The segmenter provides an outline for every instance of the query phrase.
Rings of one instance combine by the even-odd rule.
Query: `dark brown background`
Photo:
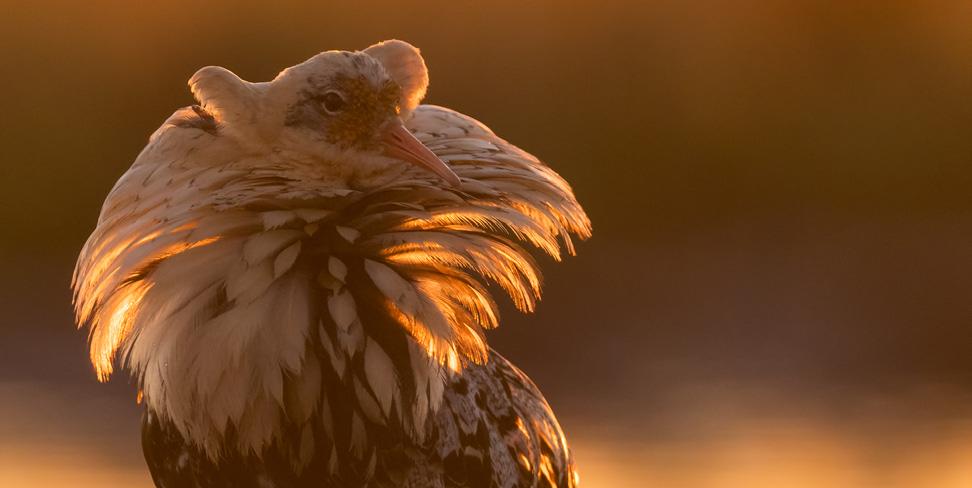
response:
[[[532,317],[507,310],[492,343],[534,377],[562,418],[587,487],[972,487],[972,50],[972,4],[964,1],[665,1],[503,2],[371,2],[367,5],[232,2],[0,2],[0,204],[3,319],[0,325],[0,486],[149,486],[138,448],[138,411],[124,379],[100,386],[86,361],[83,336],[72,328],[68,282],[76,253],[92,228],[103,197],[166,115],[191,101],[185,82],[198,67],[218,63],[256,82],[323,49],[359,49],[384,38],[403,38],[421,47],[433,75],[429,101],[476,116],[503,136],[545,159],[571,182],[595,223],[595,237],[563,264],[546,263],[546,297]]]

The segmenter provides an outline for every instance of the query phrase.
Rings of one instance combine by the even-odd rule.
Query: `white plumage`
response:
[[[419,51],[402,41],[388,41],[357,53],[328,51],[284,71],[270,83],[248,83],[224,68],[204,67],[189,82],[200,106],[178,110],[150,139],[149,144],[108,195],[96,228],[79,256],[74,282],[78,323],[90,326],[91,359],[101,379],[108,379],[118,361],[135,376],[149,414],[147,426],[163,425],[188,448],[204,453],[194,469],[226,473],[233,457],[257,456],[254,464],[283,452],[297,477],[319,468],[336,483],[368,483],[387,475],[387,437],[408,445],[405,478],[440,480],[398,486],[448,486],[450,452],[474,453],[491,464],[493,481],[502,487],[522,478],[574,484],[565,442],[545,403],[525,376],[488,349],[482,330],[497,326],[499,315],[485,282],[497,283],[523,312],[533,310],[542,283],[534,261],[518,242],[528,243],[559,260],[562,247],[573,254],[571,234],[589,237],[590,223],[565,180],[532,156],[503,140],[478,121],[445,108],[420,104],[429,78]],[[488,390],[520,419],[508,432],[495,426],[503,419],[462,398],[473,388]],[[482,422],[488,433],[474,445],[461,435],[450,441],[450,428],[475,433]],[[155,478],[175,475],[149,456]],[[247,465],[273,480],[283,476]],[[449,397],[450,416],[442,413],[444,397]],[[532,444],[549,438],[547,452]]]

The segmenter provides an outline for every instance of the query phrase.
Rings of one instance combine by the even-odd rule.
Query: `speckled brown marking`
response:
[[[328,142],[344,147],[370,148],[378,144],[375,137],[381,124],[398,113],[401,88],[392,81],[386,81],[377,91],[366,79],[341,76],[333,81],[332,86],[343,94],[347,102],[346,108],[339,113],[331,115],[331,119],[328,124],[326,137]]]
[[[329,143],[345,148],[370,149],[377,147],[380,127],[388,120],[399,113],[400,88],[394,81],[386,80],[380,88],[376,88],[365,78],[340,75],[328,81],[309,79],[307,83],[315,88],[300,92],[300,101],[289,109],[285,121],[288,126],[304,126],[320,132]],[[323,108],[323,96],[330,90],[338,90],[348,103],[340,112],[330,113]]]
[[[201,130],[212,135],[216,135],[217,131],[217,125],[214,116],[207,111],[202,107],[198,105],[191,106],[192,114],[183,108],[184,113],[180,115],[183,117],[175,121],[174,125],[181,128],[189,128]]]

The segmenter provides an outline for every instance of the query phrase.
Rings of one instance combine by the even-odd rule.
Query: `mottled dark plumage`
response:
[[[470,366],[446,386],[443,407],[435,417],[424,443],[417,443],[404,436],[393,426],[370,426],[376,440],[374,453],[355,469],[344,463],[336,474],[331,474],[329,459],[333,444],[326,449],[318,449],[302,470],[296,471],[293,466],[304,463],[293,445],[275,443],[260,455],[230,451],[214,462],[202,449],[188,444],[175,427],[148,411],[143,417],[143,449],[156,486],[167,488],[310,488],[334,487],[429,488],[549,487],[564,488],[574,486],[572,462],[562,443],[562,433],[543,397],[527,376],[498,354],[493,351],[487,364]],[[332,411],[350,411],[355,408],[356,398],[339,396],[331,399]],[[299,426],[289,425],[294,438],[299,438]],[[499,466],[515,466],[515,470],[497,471]],[[327,437],[318,437],[316,442],[329,443]]]

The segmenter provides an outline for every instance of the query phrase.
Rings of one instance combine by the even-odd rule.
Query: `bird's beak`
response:
[[[420,141],[406,129],[400,121],[395,121],[385,132],[381,138],[384,145],[383,155],[399,159],[416,165],[432,172],[452,186],[458,186],[460,182],[459,178],[444,161],[439,158]]]

